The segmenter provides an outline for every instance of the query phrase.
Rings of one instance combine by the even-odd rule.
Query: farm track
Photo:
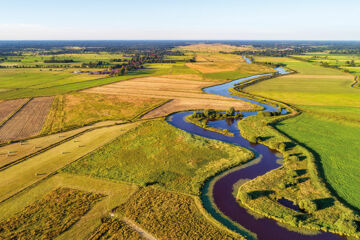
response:
[[[25,104],[3,124],[0,128],[0,143],[3,142],[27,138],[35,135],[40,132],[44,123],[51,106],[54,97],[41,97],[32,99]]]

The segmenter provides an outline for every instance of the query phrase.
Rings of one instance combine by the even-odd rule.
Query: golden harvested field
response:
[[[164,99],[145,97],[131,96],[115,95],[91,93],[79,92],[81,93],[76,93],[58,96],[55,99],[42,131],[44,133],[52,133],[84,126],[85,125],[100,121],[113,120],[128,120],[166,101]]]
[[[31,100],[18,112],[8,121],[0,128],[0,143],[5,142],[10,140],[14,140],[27,138],[38,134],[41,130],[52,103],[54,97],[39,97]]]
[[[28,99],[14,99],[16,100],[11,100],[0,102],[0,124],[2,123],[12,114],[24,104]]]
[[[256,109],[256,105],[253,106],[245,102],[239,101],[223,100],[207,99],[181,98],[177,98],[161,106],[146,114],[141,118],[145,119],[164,116],[165,116],[175,111],[173,110],[180,111],[197,110],[206,109],[225,110],[231,108],[229,107],[234,107],[235,109],[250,110]]]
[[[114,121],[105,121],[103,122],[84,127],[74,130],[46,136],[32,139],[25,141],[10,144],[0,147],[0,169],[4,166],[14,162],[24,157],[47,148],[49,146],[57,143],[75,135],[81,133],[90,129],[99,127],[104,126],[109,126],[114,124]]]
[[[250,46],[236,46],[224,44],[191,44],[193,45],[185,46],[181,46],[177,48],[180,50],[192,51],[205,52],[218,52],[220,51],[225,52],[242,51],[253,50],[255,49]]]
[[[196,62],[190,63],[186,63],[186,66],[199,72],[202,74],[204,79],[211,80],[211,79],[216,80],[222,81],[227,80],[231,80],[256,74],[274,72],[274,69],[267,66],[254,64],[248,64],[242,56],[233,54],[207,53],[198,53],[196,56]]]
[[[112,94],[124,96],[149,97],[155,98],[176,99],[176,101],[170,102],[155,110],[155,114],[151,115],[147,114],[147,117],[152,116],[163,116],[172,112],[190,109],[203,109],[209,107],[224,110],[232,106],[242,110],[247,110],[255,108],[255,105],[245,102],[226,97],[204,93],[201,89],[210,85],[212,85],[208,82],[158,77],[149,77],[147,78],[140,78],[116,83],[84,90],[84,92],[93,93]]]
[[[62,144],[36,156],[2,171],[0,171],[0,179],[2,180],[0,183],[0,201],[2,201],[38,182],[70,163],[104,145],[140,123],[130,123],[132,124],[117,125],[110,127],[105,127],[88,132],[76,138],[72,141],[66,142]],[[19,176],[23,176],[20,179]]]

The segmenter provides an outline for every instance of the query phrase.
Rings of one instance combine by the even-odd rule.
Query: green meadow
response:
[[[290,58],[255,57],[256,61],[261,62],[281,62],[287,64],[288,67],[298,72],[296,74],[280,77],[261,82],[246,88],[245,91],[271,98],[294,104],[304,111],[301,116],[287,120],[278,124],[278,128],[288,135],[306,146],[317,154],[317,159],[323,167],[324,175],[326,179],[341,198],[351,205],[359,208],[360,193],[357,189],[359,184],[358,166],[360,162],[358,155],[359,149],[356,144],[360,131],[359,119],[360,115],[360,90],[352,87],[353,80],[353,76],[336,69],[322,67],[315,63],[304,62]]]
[[[178,191],[191,194],[199,194],[200,188],[204,180],[222,170],[239,164],[252,158],[252,153],[247,150],[227,144],[212,140],[209,140],[186,133],[171,126],[167,122],[155,120],[146,122],[93,153],[66,167],[63,171],[74,174],[87,175],[94,177],[109,179],[134,183],[142,186],[151,185],[155,185],[165,189]]]
[[[326,179],[336,191],[339,196],[355,207],[360,208],[360,187],[360,174],[358,144],[360,133],[360,125],[350,125],[343,121],[336,121],[312,116],[311,114],[305,113],[295,118],[289,119],[278,124],[277,128],[284,132],[299,142],[304,144],[311,149],[315,151],[322,166]],[[359,115],[359,108],[357,113]]]
[[[160,75],[181,74],[197,74],[197,71],[189,68],[183,63],[160,63],[156,64],[145,64],[144,68],[129,73],[123,76],[112,77],[107,75],[90,75],[86,73],[77,74],[73,73],[74,69],[55,69],[51,71],[47,69],[0,69],[0,89],[6,89],[6,91],[0,91],[0,99],[9,99],[42,96],[47,96],[63,94],[79,90],[102,85],[134,78]],[[79,69],[82,70],[87,71],[90,69]]]

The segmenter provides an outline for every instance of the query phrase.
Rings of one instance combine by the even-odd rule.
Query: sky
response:
[[[360,4],[359,0],[236,0],[109,0],[0,0],[0,40],[360,40],[360,20],[359,16]]]

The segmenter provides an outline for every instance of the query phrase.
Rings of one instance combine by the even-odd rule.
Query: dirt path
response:
[[[146,239],[151,240],[156,240],[156,239],[153,235],[142,228],[135,223],[131,220],[127,218],[123,218],[123,221],[135,231],[139,233],[140,235]]]

